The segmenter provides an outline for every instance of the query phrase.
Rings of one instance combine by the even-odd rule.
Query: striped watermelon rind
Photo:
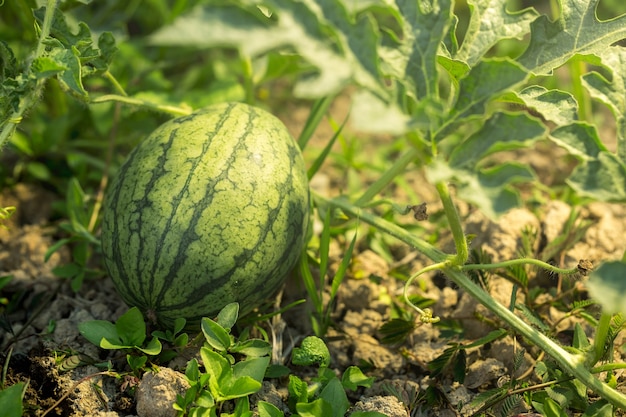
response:
[[[225,103],[206,108],[164,123],[131,152],[107,192],[103,215],[101,238],[105,265],[119,293],[127,304],[140,308],[150,319],[169,329],[178,316],[187,319],[188,327],[198,327],[201,317],[212,317],[228,303],[239,302],[242,316],[270,298],[282,285],[286,276],[296,263],[304,243],[309,216],[309,193],[307,175],[300,149],[281,122],[265,110],[239,103]]]

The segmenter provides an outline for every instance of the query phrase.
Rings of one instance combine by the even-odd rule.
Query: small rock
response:
[[[261,389],[257,393],[253,394],[251,398],[253,403],[257,403],[260,401],[264,401],[271,404],[275,406],[284,413],[288,413],[290,408],[285,404],[283,396],[281,394],[273,384],[268,381],[263,381]]]
[[[506,368],[502,362],[493,358],[487,358],[483,361],[476,361],[469,366],[467,371],[467,375],[465,382],[466,387],[472,389],[480,387],[487,384],[505,374],[506,372]]]
[[[176,417],[176,411],[173,407],[177,394],[184,395],[186,391],[190,386],[185,378],[183,374],[177,372],[169,368],[160,368],[158,372],[149,372],[145,373],[137,389],[137,415],[140,417]]]
[[[359,411],[363,412],[368,411],[375,411],[383,414],[389,417],[406,417],[409,415],[404,405],[394,396],[375,396],[364,398],[357,402],[351,411],[353,413]]]

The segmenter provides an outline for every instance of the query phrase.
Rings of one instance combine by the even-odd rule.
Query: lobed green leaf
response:
[[[597,19],[595,13],[599,0],[562,0],[560,17],[552,22],[547,15],[542,15],[531,23],[531,35],[530,42],[525,52],[518,60],[524,67],[536,74],[550,74],[552,70],[559,67],[577,54],[599,54],[614,43],[626,37],[626,15],[602,22]]]

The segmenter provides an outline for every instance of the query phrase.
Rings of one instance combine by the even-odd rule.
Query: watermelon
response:
[[[241,316],[267,301],[283,284],[286,276],[296,263],[304,244],[309,215],[309,192],[306,169],[299,147],[279,120],[264,110],[240,103],[226,103],[209,107],[164,123],[130,153],[107,192],[101,229],[101,238],[104,263],[120,295],[128,305],[138,307],[149,320],[169,329],[177,317],[185,317],[189,328],[198,326],[202,317],[212,317],[228,303],[239,302]]]

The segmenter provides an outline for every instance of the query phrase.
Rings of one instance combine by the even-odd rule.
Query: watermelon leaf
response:
[[[519,62],[535,74],[546,74],[551,73],[553,69],[562,65],[576,54],[598,54],[616,42],[626,37],[626,16],[621,16],[611,20],[601,22],[597,20],[595,13],[599,0],[562,0],[560,17],[552,22],[547,15],[542,15],[531,23],[531,36],[529,45],[523,55],[519,58]]]
[[[529,8],[510,14],[506,9],[506,3],[499,0],[468,0],[468,5],[470,9],[470,21],[462,45],[456,54],[454,54],[454,58],[465,62],[472,66],[476,64],[490,49],[503,39],[510,38],[521,38],[530,31],[530,23],[538,17],[536,10]]]

